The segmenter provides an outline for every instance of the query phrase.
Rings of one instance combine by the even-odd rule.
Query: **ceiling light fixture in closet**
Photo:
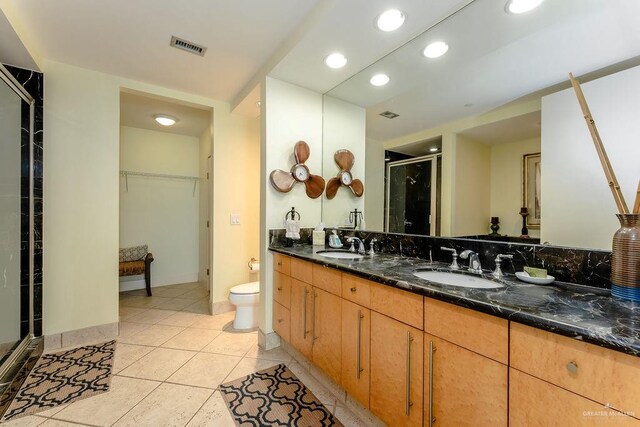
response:
[[[178,120],[174,117],[169,115],[163,114],[157,114],[153,116],[156,122],[163,126],[170,126],[174,125],[177,121]]]

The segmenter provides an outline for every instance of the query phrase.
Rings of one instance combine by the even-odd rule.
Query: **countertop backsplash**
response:
[[[512,274],[518,271],[522,271],[524,266],[544,268],[559,281],[610,290],[611,260],[611,252],[607,251],[533,244],[514,243],[468,239],[409,235],[389,233],[346,230],[337,230],[345,248],[349,248],[345,237],[355,236],[366,242],[368,250],[370,239],[376,238],[375,251],[391,255],[398,255],[442,262],[451,262],[452,254],[439,248],[444,247],[454,248],[460,253],[467,248],[479,254],[483,269],[492,271],[495,267],[495,259],[498,254],[513,254],[513,260],[503,260],[502,265],[503,272]],[[277,246],[291,244],[290,240],[285,238],[285,229],[271,229],[270,234],[270,245]],[[293,241],[293,245],[312,244],[312,228],[302,228],[300,240]],[[466,264],[465,260],[457,260],[461,266]],[[327,237],[332,230],[326,230]]]

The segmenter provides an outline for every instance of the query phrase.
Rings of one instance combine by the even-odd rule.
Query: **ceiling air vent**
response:
[[[391,112],[392,111],[386,111],[379,114],[381,116],[389,119],[393,119],[399,117],[399,114]]]
[[[203,57],[207,49],[206,47],[202,46],[186,40],[179,38],[173,35],[171,38],[170,46],[192,53]]]

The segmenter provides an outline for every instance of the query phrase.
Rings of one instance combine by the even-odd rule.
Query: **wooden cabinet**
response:
[[[625,354],[545,331],[512,322],[511,333],[511,366],[514,368],[578,394],[626,413],[634,413],[636,417],[640,417],[640,358]]]
[[[313,287],[312,308],[313,324],[312,333],[313,339],[312,358],[314,363],[339,385],[341,382],[341,320],[342,314],[341,298],[326,291]]]
[[[273,328],[276,333],[283,339],[288,342],[290,341],[290,311],[285,307],[277,302],[274,301],[273,310]]]
[[[424,424],[428,425],[429,415],[434,421],[434,426],[506,426],[508,422],[508,367],[505,365],[429,334],[425,334],[424,345],[424,371],[425,393]]]
[[[376,283],[369,283],[370,301],[370,308],[374,311],[384,314],[390,317],[401,321],[418,329],[423,330],[424,309],[424,298],[420,295]]]
[[[422,426],[423,412],[423,332],[417,329],[378,313],[371,311],[371,333],[370,368],[370,410],[388,425],[399,426]]]
[[[294,258],[290,258],[290,276],[293,278],[308,284],[312,284],[312,278],[313,264],[309,262]]]
[[[364,279],[351,275],[343,273],[342,276],[342,297],[357,304],[366,308],[370,308],[370,282]]]
[[[290,313],[290,344],[307,358],[311,359],[312,355],[312,346],[313,342],[311,333],[312,315],[312,294],[313,290],[311,285],[292,278],[291,283],[291,297],[290,302],[291,306]]]
[[[369,408],[370,353],[371,321],[371,314],[370,310],[347,300],[342,299],[342,365],[341,384],[348,394],[354,397],[364,407]]]
[[[290,275],[290,258],[284,255],[276,253],[274,256],[274,271],[282,273],[286,275]]]
[[[519,371],[511,368],[509,384],[510,391],[509,398],[509,425],[513,427],[535,427],[558,426],[568,427],[579,426],[640,426],[640,420],[629,417],[605,406]]]

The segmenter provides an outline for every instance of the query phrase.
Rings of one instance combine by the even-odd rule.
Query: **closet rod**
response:
[[[125,177],[126,190],[128,193],[128,176],[137,176],[157,178],[173,179],[186,180],[190,180],[194,181],[193,194],[195,196],[196,187],[198,182],[200,178],[196,176],[187,176],[167,174],[150,173],[121,170],[119,174]]]

